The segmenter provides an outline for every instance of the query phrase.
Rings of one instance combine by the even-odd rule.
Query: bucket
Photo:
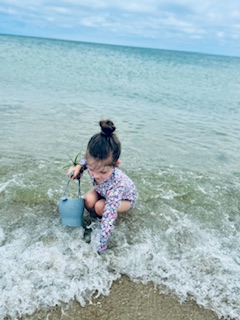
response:
[[[62,224],[66,226],[73,227],[77,227],[82,226],[82,221],[84,209],[84,200],[81,196],[80,187],[80,178],[78,181],[78,198],[67,198],[67,194],[71,178],[69,178],[65,191],[62,197],[59,201],[59,210],[61,218]]]

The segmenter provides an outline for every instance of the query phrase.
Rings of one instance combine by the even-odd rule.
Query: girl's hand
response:
[[[67,173],[67,175],[69,178],[71,174],[73,171],[73,177],[72,175],[71,179],[76,179],[79,175],[80,177],[80,172],[82,168],[83,167],[79,164],[78,163],[75,167],[71,168],[70,167]]]

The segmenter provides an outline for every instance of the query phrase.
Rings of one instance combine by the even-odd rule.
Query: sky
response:
[[[219,55],[240,56],[240,0],[108,0],[0,0],[0,34],[7,34],[49,38],[121,45],[164,49],[215,54]]]

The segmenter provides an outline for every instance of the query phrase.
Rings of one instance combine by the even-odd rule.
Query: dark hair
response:
[[[92,136],[88,143],[87,148],[87,154],[88,154],[92,157],[99,160],[104,160],[111,156],[112,156],[112,165],[115,165],[120,156],[121,150],[121,144],[117,136],[114,132],[117,129],[111,120],[100,120],[99,124],[101,128],[101,132],[96,134]]]

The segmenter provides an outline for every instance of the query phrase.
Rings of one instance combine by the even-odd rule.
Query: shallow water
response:
[[[108,294],[113,282],[124,275],[144,283],[152,281],[166,292],[176,293],[181,301],[191,298],[201,305],[213,310],[220,316],[239,319],[240,275],[239,163],[240,77],[240,59],[236,58],[177,52],[40,39],[0,36],[0,57],[3,62],[0,72],[0,128],[1,132],[0,159],[0,260],[0,286],[2,294],[0,298],[0,319],[8,315],[14,317],[75,299],[83,305],[95,295]],[[136,207],[131,214],[123,215],[117,223],[109,244],[109,250],[102,256],[97,255],[94,247],[95,225],[93,229],[91,243],[86,243],[82,228],[68,228],[61,225],[57,204],[64,190],[67,180],[63,166],[70,163],[67,153],[73,157],[79,152],[83,155],[89,138],[99,130],[98,121],[103,117],[108,117],[114,121],[123,147],[121,168],[136,182],[139,197]],[[86,174],[82,179],[82,193],[91,187]],[[77,190],[73,182],[70,193],[73,197]]]

